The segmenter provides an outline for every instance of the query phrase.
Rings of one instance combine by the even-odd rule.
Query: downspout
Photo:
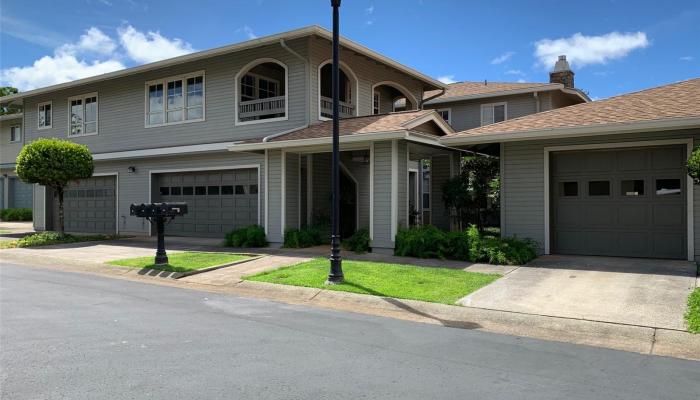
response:
[[[541,109],[540,101],[537,90],[534,93],[533,91],[533,95],[535,99],[536,105],[536,113],[539,113]]]
[[[424,99],[420,101],[419,109],[422,110],[424,109],[424,104],[429,101],[439,97],[445,94],[446,92],[446,88],[442,88],[440,93],[439,93],[428,98]],[[424,89],[423,91],[423,96],[424,94]]]
[[[294,131],[308,127],[310,118],[309,116],[310,97],[310,80],[309,65],[308,60],[292,49],[287,45],[284,39],[279,39],[280,46],[286,50],[291,54],[302,61],[304,63],[305,75],[305,90],[308,95],[307,99],[307,103],[305,113],[305,124],[299,127],[269,135],[263,138],[262,142],[267,142],[271,139]],[[288,98],[290,97],[288,92],[287,94]]]

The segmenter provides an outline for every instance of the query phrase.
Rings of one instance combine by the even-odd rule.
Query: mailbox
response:
[[[130,204],[130,215],[146,219],[150,222],[156,224],[157,234],[157,248],[155,260],[155,264],[167,264],[168,260],[164,242],[164,234],[165,222],[173,219],[177,216],[181,216],[187,214],[188,210],[187,202],[172,202],[168,203]]]

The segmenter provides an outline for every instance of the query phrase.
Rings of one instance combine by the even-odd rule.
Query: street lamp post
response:
[[[339,9],[341,0],[331,0],[331,4],[333,9],[333,41],[332,45],[333,49],[332,74],[332,112],[333,116],[332,125],[333,132],[332,155],[332,196],[331,219],[331,244],[330,271],[326,283],[329,284],[335,284],[343,282],[344,278],[342,267],[342,261],[340,253],[339,204],[340,185],[339,178]]]

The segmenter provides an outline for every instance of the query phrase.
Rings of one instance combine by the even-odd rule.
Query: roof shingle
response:
[[[553,85],[549,83],[543,83],[527,82],[523,83],[513,82],[491,82],[483,81],[479,82],[466,81],[449,84],[446,92],[437,98],[441,100],[467,96],[476,96],[480,95],[493,94],[498,92],[533,88],[538,88]],[[424,100],[429,99],[439,94],[441,90],[425,91]]]
[[[470,136],[488,134],[500,134],[547,130],[609,124],[642,122],[666,119],[700,117],[700,78],[688,80],[591,102],[578,104],[543,112],[451,134],[450,137],[461,136]]]

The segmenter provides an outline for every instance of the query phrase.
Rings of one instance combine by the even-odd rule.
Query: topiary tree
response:
[[[700,147],[696,147],[692,152],[687,161],[687,171],[688,175],[692,178],[695,184],[700,184]]]
[[[91,177],[94,171],[94,165],[92,156],[87,146],[78,144],[65,140],[44,138],[34,141],[23,147],[17,158],[16,171],[22,181],[32,184],[39,184],[53,189],[57,193],[59,204],[59,233],[64,234],[64,190],[70,181],[85,178]]]

